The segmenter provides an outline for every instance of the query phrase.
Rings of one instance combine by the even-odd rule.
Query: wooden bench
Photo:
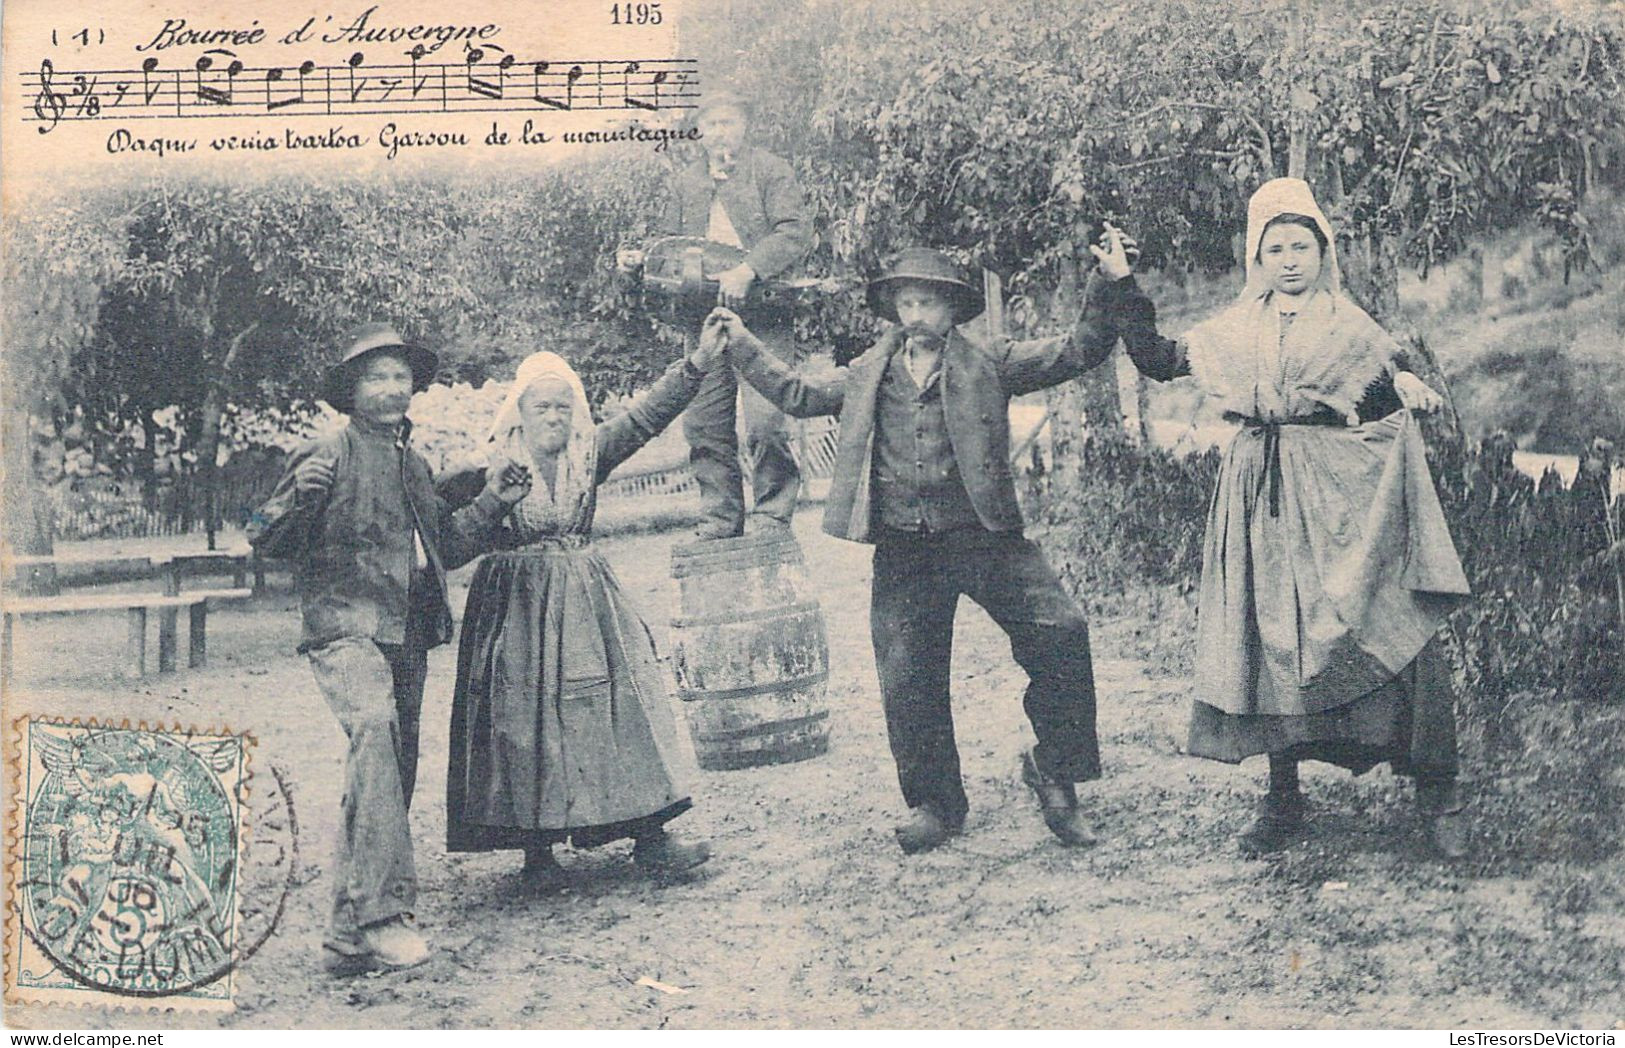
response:
[[[234,588],[243,589],[246,584],[246,577],[253,554],[251,550],[219,550],[172,554],[153,558],[154,564],[164,567],[165,594],[180,595],[183,577],[213,570],[227,570],[231,572]],[[255,593],[263,588],[263,566],[255,565],[256,584]]]
[[[229,550],[200,550],[195,552],[134,554],[75,551],[48,555],[21,555],[5,557],[3,562],[21,590],[36,590],[44,584],[57,585],[56,573],[59,568],[74,567],[146,569],[162,578],[165,594],[179,595],[185,578],[212,572],[231,573],[233,589],[246,588],[249,571],[253,574],[253,592],[257,595],[264,591],[268,563],[248,547]]]
[[[126,611],[128,625],[126,653],[129,667],[137,677],[145,674],[146,630],[148,612],[155,609],[159,617],[158,672],[174,672],[176,659],[178,614],[181,608],[189,609],[189,667],[198,668],[206,665],[206,623],[208,602],[245,599],[252,596],[252,590],[239,588],[228,590],[203,590],[180,594],[127,593],[19,598],[6,601],[3,608],[3,664],[0,668],[0,676],[9,681],[12,675],[13,618],[109,611]]]

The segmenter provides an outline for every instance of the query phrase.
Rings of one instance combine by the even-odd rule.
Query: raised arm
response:
[[[597,482],[601,483],[611,471],[660,433],[681,414],[696,394],[705,374],[686,358],[670,365],[660,379],[625,411],[597,426]]]
[[[1183,343],[1161,336],[1157,330],[1155,306],[1139,287],[1131,275],[1115,282],[1115,306],[1111,318],[1113,326],[1120,337],[1130,358],[1141,373],[1157,381],[1167,381],[1191,374]]]
[[[1084,306],[1071,331],[1063,335],[1024,341],[1008,341],[995,348],[1002,382],[1006,392],[1013,396],[1036,391],[1064,382],[1095,367],[1107,359],[1118,337],[1109,319],[1114,307],[1112,283],[1092,274],[1085,288]]]
[[[837,369],[833,376],[815,379],[803,378],[768,351],[733,313],[719,309],[711,317],[720,318],[728,334],[728,356],[737,373],[771,403],[790,416],[801,418],[839,414],[844,400],[844,391],[848,368]]]

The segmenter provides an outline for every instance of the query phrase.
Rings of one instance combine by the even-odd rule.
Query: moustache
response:
[[[919,325],[907,325],[902,328],[902,336],[905,344],[924,350],[939,349],[945,345],[946,339],[943,335]]]

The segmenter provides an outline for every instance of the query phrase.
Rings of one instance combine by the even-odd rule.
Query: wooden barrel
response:
[[[825,699],[828,674],[828,642],[820,606],[809,592],[803,555],[793,535],[786,531],[695,543],[673,548],[672,574],[679,587],[678,611],[671,624],[672,665],[701,768],[726,770],[806,760],[828,751],[828,711]]]

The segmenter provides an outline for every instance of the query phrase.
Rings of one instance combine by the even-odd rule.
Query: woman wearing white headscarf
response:
[[[1436,409],[1441,398],[1406,369],[1398,344],[1342,292],[1333,232],[1304,181],[1278,178],[1259,188],[1248,205],[1247,284],[1236,302],[1174,341],[1157,336],[1153,306],[1135,286],[1115,229],[1094,249],[1104,274],[1121,282],[1117,327],[1138,369],[1159,381],[1191,374],[1227,418],[1242,425],[1225,452],[1208,518],[1199,601],[1196,692],[1188,749],[1192,754],[1234,763],[1261,752],[1270,755],[1270,787],[1256,819],[1240,836],[1242,851],[1253,854],[1284,849],[1307,832],[1306,806],[1298,784],[1298,761],[1318,758],[1360,773],[1383,761],[1417,780],[1417,799],[1436,849],[1452,859],[1465,854],[1450,669],[1433,639],[1442,619],[1470,592],[1434,490],[1417,424],[1408,409]]]
[[[679,415],[721,356],[722,342],[709,328],[690,357],[671,366],[654,387],[616,418],[594,426],[582,383],[566,361],[551,353],[537,353],[523,362],[490,435],[489,469],[523,468],[535,479],[505,521],[494,552],[483,558],[472,581],[462,627],[452,718],[447,798],[449,851],[525,849],[527,879],[544,886],[561,872],[550,849],[567,838],[582,848],[631,837],[638,865],[664,873],[695,867],[710,856],[707,845],[681,843],[665,832],[665,823],[691,807],[688,764],[649,631],[590,539],[598,483]]]

